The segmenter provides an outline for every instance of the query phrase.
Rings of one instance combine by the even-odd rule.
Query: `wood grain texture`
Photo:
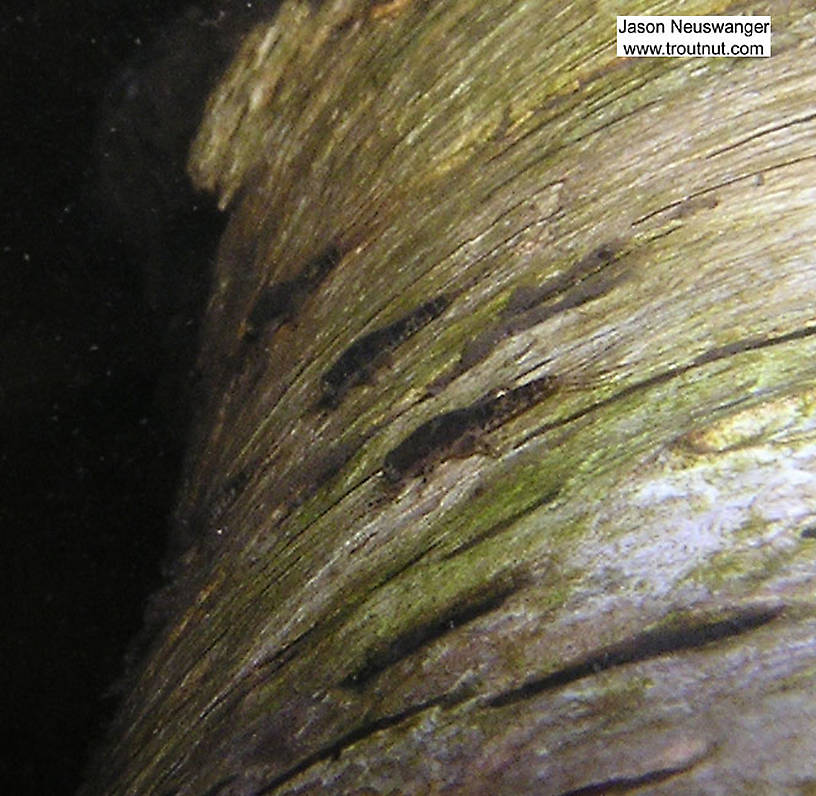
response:
[[[200,357],[204,388],[177,517],[196,534],[162,600],[167,616],[131,686],[92,792],[204,794],[407,793],[813,793],[816,664],[812,526],[816,523],[816,212],[815,16],[807,2],[771,2],[774,56],[764,60],[627,60],[614,57],[615,3],[405,2],[376,11],[366,2],[339,0],[322,4],[284,2],[276,19],[251,32],[213,96],[192,151],[190,173],[229,210]],[[386,454],[430,419],[550,374],[566,386],[490,432],[471,455],[443,460],[425,475],[391,486],[381,473]],[[324,374],[355,341],[398,320],[439,294],[451,299],[446,310],[390,352],[392,362],[330,410],[315,410]],[[284,323],[244,340],[247,319],[267,286],[292,280],[331,243],[341,259]],[[626,13],[740,14],[754,6],[700,1],[673,5],[635,1]],[[482,336],[478,356],[462,356]]]

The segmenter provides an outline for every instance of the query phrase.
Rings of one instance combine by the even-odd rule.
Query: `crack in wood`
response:
[[[689,770],[700,761],[696,760],[679,766],[658,769],[631,777],[617,777],[579,787],[571,790],[562,792],[557,796],[605,796],[613,794],[621,794],[637,790],[646,785],[657,784]]]
[[[440,615],[402,633],[395,638],[385,647],[371,652],[362,666],[344,679],[339,685],[345,688],[361,690],[375,677],[386,669],[400,661],[408,658],[419,649],[427,646],[443,637],[454,629],[500,608],[509,597],[523,586],[524,578],[517,575],[500,577],[481,587],[477,594],[466,595]]]
[[[693,215],[702,210],[708,210],[716,208],[719,204],[719,200],[714,192],[722,187],[721,184],[692,193],[682,199],[664,205],[636,219],[632,223],[633,227],[664,213],[670,213],[669,217],[673,219],[681,219]]]
[[[433,699],[414,706],[398,713],[365,723],[354,730],[342,736],[335,742],[312,753],[295,765],[268,782],[258,790],[253,791],[252,796],[263,796],[275,790],[309,768],[321,762],[328,760],[337,760],[343,751],[354,744],[376,733],[398,725],[425,711],[437,706],[448,704],[447,699],[443,697]]]
[[[669,654],[698,648],[752,631],[776,619],[784,609],[782,605],[760,606],[741,608],[725,619],[677,628],[664,628],[645,632],[631,639],[609,647],[578,662],[543,677],[531,680],[518,687],[510,689],[491,698],[485,704],[491,708],[498,708],[535,698],[542,693],[612,668],[651,659]]]
[[[816,336],[816,326],[808,326],[785,334],[773,337],[751,337],[709,350],[687,364],[673,367],[630,385],[610,396],[585,407],[564,418],[546,423],[529,432],[520,442],[517,447],[521,447],[536,437],[551,430],[567,426],[571,423],[599,409],[604,408],[637,392],[662,384],[702,366],[745,352],[767,348],[810,337]]]
[[[724,153],[744,145],[749,142],[780,131],[802,124],[812,121],[816,118],[816,114],[810,114],[798,119],[792,119],[782,124],[775,125],[764,130],[755,132],[748,136],[727,146],[709,153],[704,157],[711,159]]]
[[[521,518],[556,500],[561,490],[561,484],[554,488],[508,517],[493,525],[484,531],[472,537],[459,546],[449,551],[442,556],[440,560],[445,561],[464,553],[478,544],[488,539],[499,535],[510,528]]]

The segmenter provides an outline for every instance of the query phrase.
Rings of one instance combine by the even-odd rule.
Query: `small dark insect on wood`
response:
[[[494,391],[484,396],[469,406],[440,414],[420,426],[386,455],[383,465],[383,474],[390,483],[396,484],[408,478],[420,475],[447,458],[463,457],[472,454],[478,447],[479,438],[522,413],[559,389],[561,381],[555,376],[547,375],[513,389]]]
[[[540,285],[520,285],[511,294],[497,321],[485,329],[463,347],[458,363],[437,379],[428,390],[435,395],[461,375],[486,359],[503,339],[508,338],[564,312],[602,298],[627,277],[626,264],[617,264],[624,246],[623,241],[613,240],[591,251],[564,273],[546,280]]]
[[[220,520],[222,516],[235,501],[248,484],[250,480],[249,474],[244,471],[240,471],[226,482],[217,494],[210,507],[207,514],[207,518],[210,526],[216,526]]]
[[[253,307],[246,324],[245,339],[252,340],[258,337],[262,329],[277,319],[283,320],[292,316],[295,310],[294,295],[296,291],[295,280],[291,280],[273,284],[264,290]]]
[[[256,301],[247,320],[244,339],[250,341],[258,338],[262,330],[271,326],[275,328],[289,320],[296,314],[307,297],[339,262],[342,258],[342,254],[336,244],[332,243],[318,255],[310,260],[299,274],[292,279],[272,284],[266,288]]]
[[[349,389],[356,385],[370,380],[371,376],[387,355],[402,343],[444,312],[450,304],[450,299],[444,295],[440,295],[386,327],[376,330],[355,341],[322,376],[323,392],[319,405],[328,408],[335,408]]]
[[[502,312],[504,318],[518,314],[568,291],[592,275],[600,272],[611,263],[623,247],[619,241],[613,241],[598,247],[583,257],[565,273],[547,280],[542,285],[521,285],[515,289]]]

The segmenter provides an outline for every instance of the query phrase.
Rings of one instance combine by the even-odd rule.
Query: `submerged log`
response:
[[[212,95],[191,153],[190,173],[229,213],[203,328],[198,412],[177,512],[179,558],[171,582],[155,599],[156,628],[84,793],[139,794],[467,793],[804,793],[816,788],[813,761],[816,715],[814,557],[816,553],[816,254],[816,146],[814,21],[810,2],[771,2],[774,53],[771,59],[617,59],[614,8],[604,3],[337,0],[321,3],[288,1],[250,32]],[[718,13],[722,5],[701,0],[688,13]],[[653,5],[636,1],[627,13],[649,13]]]

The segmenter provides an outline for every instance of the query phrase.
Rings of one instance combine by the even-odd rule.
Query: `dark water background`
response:
[[[0,222],[0,530],[4,596],[2,602],[0,792],[48,796],[76,791],[90,744],[99,737],[117,703],[109,688],[120,673],[127,644],[140,625],[146,596],[160,581],[160,564],[181,458],[187,412],[183,389],[195,343],[195,318],[207,288],[208,259],[218,224],[213,211],[191,197],[175,169],[184,157],[160,149],[185,131],[158,129],[164,96],[149,96],[164,79],[147,86],[140,70],[157,35],[186,4],[137,0],[15,2],[0,17],[2,80]],[[193,103],[203,77],[198,72],[182,89]],[[173,278],[156,277],[174,260]],[[116,181],[124,174],[124,195],[117,194]],[[170,84],[177,66],[169,64],[165,77]],[[100,167],[100,158],[113,159],[113,168]]]

